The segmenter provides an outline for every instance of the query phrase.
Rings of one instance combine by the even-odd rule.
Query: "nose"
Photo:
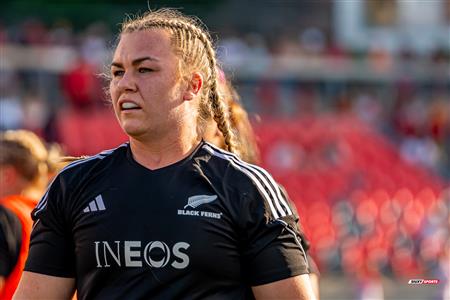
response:
[[[120,91],[136,91],[137,86],[133,76],[131,72],[124,72],[122,76],[117,83],[117,86]]]

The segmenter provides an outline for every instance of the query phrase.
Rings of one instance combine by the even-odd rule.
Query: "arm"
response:
[[[14,297],[14,299],[71,299],[74,292],[76,271],[75,270],[75,250],[73,239],[70,230],[71,226],[68,214],[68,209],[65,204],[68,198],[65,194],[64,184],[60,182],[61,178],[57,177],[50,187],[37,207],[33,210],[32,215],[34,222],[33,229],[30,239],[30,245],[27,259],[23,273]]]
[[[18,287],[14,295],[13,299],[17,300],[24,299],[72,299],[75,288],[75,278],[68,278],[51,276],[30,272],[24,271]]]
[[[316,299],[310,281],[308,274],[304,274],[293,277],[277,281],[267,284],[252,287],[253,294],[257,300],[266,299],[289,299],[308,300],[312,300]]]
[[[296,225],[298,217],[271,176],[264,170],[256,166],[240,163],[242,167],[242,173],[233,174],[233,181],[240,183],[235,187],[238,191],[236,197],[240,201],[234,201],[233,204],[239,203],[239,207],[232,209],[236,211],[239,236],[241,245],[241,261],[243,276],[245,283],[251,286],[256,299],[288,299],[315,300],[309,277],[309,267],[306,254],[301,242],[301,237]]]
[[[319,277],[318,275],[314,273],[310,273],[309,276],[309,277],[314,294],[317,300],[319,300],[319,291],[320,293],[319,286]]]

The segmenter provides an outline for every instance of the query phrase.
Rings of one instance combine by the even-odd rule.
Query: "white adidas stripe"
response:
[[[62,169],[60,173],[61,174],[67,170],[80,164],[96,159],[100,158],[101,159],[103,158],[101,154],[99,154],[85,159],[74,161],[76,162],[71,163]],[[39,203],[37,204],[36,209],[35,215],[44,208],[47,202],[48,193],[52,185],[56,179],[58,177],[55,177],[50,184],[46,192]]]
[[[118,148],[103,151],[100,153],[94,156],[72,162],[62,169],[58,175],[58,176],[67,170],[71,169],[71,168],[83,163],[96,159],[102,159],[107,156],[111,154],[117,149],[127,146],[128,143],[124,143],[117,147]],[[44,195],[39,202],[36,207],[36,210],[34,214],[36,217],[37,213],[38,213],[44,209],[47,203],[48,199],[48,193],[57,176],[55,176],[46,191]]]
[[[99,210],[105,210],[106,208],[104,204],[103,199],[101,195],[98,195],[95,199],[95,201],[97,205]]]
[[[220,149],[215,150],[215,149],[208,145],[204,145],[205,149],[212,154],[230,161],[233,165],[238,167],[238,169],[242,171],[251,178],[265,198],[268,203],[274,217],[278,219],[280,215],[285,216],[293,213],[281,194],[278,186],[269,174],[263,169],[257,166],[249,164],[243,161],[230,152],[227,152]],[[268,189],[272,197],[272,199],[267,193],[265,187]],[[282,208],[281,203],[286,209],[286,211]],[[258,179],[255,177],[256,175]]]
[[[243,161],[234,154],[220,149],[215,149],[225,155],[230,157],[237,163],[244,167],[246,167],[251,170],[266,184],[274,199],[277,207],[282,214],[286,215],[285,211],[281,208],[280,202],[284,207],[288,215],[292,215],[292,211],[284,196],[283,196],[277,183],[273,179],[271,175],[264,169],[258,166],[254,165],[248,163]],[[263,175],[257,172],[260,171]],[[270,184],[266,181],[269,180]]]
[[[239,170],[246,174],[256,185],[258,189],[265,199],[266,201],[269,205],[271,212],[275,219],[278,219],[279,217],[278,213],[265,189],[261,184],[259,180],[255,178],[251,172],[243,168],[238,165],[233,161],[227,158],[226,156],[216,152],[214,150],[205,148],[205,149],[213,155],[220,157],[229,161],[235,167]]]
[[[257,174],[260,179],[264,181],[267,185],[271,193],[274,197],[276,205],[279,210],[284,212],[281,206],[282,204],[286,210],[287,215],[292,215],[292,211],[285,198],[282,194],[278,185],[274,180],[270,174],[264,169],[256,165],[250,164],[241,160],[234,154],[230,153],[229,156],[233,157],[236,162],[244,166],[246,166]],[[261,172],[263,175],[259,174],[257,171]],[[267,179],[271,183],[269,184],[267,183]]]
[[[106,208],[104,204],[103,199],[101,195],[98,195],[95,199],[89,202],[88,206],[84,208],[83,212],[86,213],[91,212],[102,211],[106,210]]]
[[[90,202],[88,206],[90,210],[91,211],[93,212],[98,210],[95,200],[94,200]]]

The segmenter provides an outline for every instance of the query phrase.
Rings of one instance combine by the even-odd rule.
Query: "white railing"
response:
[[[415,80],[434,80],[450,82],[450,66],[448,62],[440,65],[432,64],[427,58],[419,59],[409,62],[402,61],[394,56],[382,60],[364,58],[360,59],[340,58],[325,56],[299,56],[269,56],[264,58],[248,56],[239,58],[240,63],[229,66],[225,65],[225,69],[229,69],[234,79],[241,80],[275,79],[322,80],[386,81],[390,81],[407,76]],[[20,45],[6,44],[0,46],[0,70],[38,70],[59,73],[63,73],[75,63],[79,55],[75,47],[63,46],[38,46],[28,47]],[[105,66],[109,58],[105,55]]]

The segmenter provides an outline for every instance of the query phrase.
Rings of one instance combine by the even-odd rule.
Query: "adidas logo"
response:
[[[99,211],[107,210],[106,209],[101,195],[99,195],[94,199],[96,200],[92,200],[89,204],[83,211],[85,213]]]

